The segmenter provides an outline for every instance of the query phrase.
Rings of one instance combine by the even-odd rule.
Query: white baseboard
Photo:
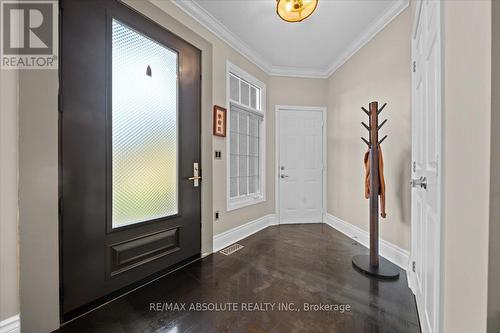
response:
[[[269,226],[277,224],[277,218],[275,214],[270,214],[249,222],[245,224],[226,231],[213,237],[213,251],[216,252]],[[342,233],[368,248],[369,246],[369,233],[362,229],[338,218],[330,214],[325,214],[324,223],[325,223]],[[380,255],[397,265],[406,271],[409,269],[409,260],[410,256],[409,252],[385,240],[379,239],[379,247]],[[283,222],[280,224],[296,224]]]
[[[412,269],[411,258],[409,258],[408,266],[406,272],[407,270],[407,278],[408,286],[414,295],[416,292],[416,288],[415,273],[412,272]]]
[[[20,333],[20,314],[13,316],[4,320],[0,321],[0,333]]]
[[[303,221],[277,221],[276,224],[284,225],[287,224],[313,224],[324,223],[321,221],[307,221],[301,220]]]
[[[213,251],[215,252],[219,251],[232,244],[257,232],[263,229],[276,223],[276,218],[275,214],[270,214],[249,222],[245,224],[226,231],[213,237]]]
[[[330,214],[325,214],[325,223],[342,233],[355,240],[369,249],[369,233],[362,229],[338,218]],[[379,251],[381,256],[407,271],[409,267],[409,260],[410,256],[409,252],[383,239],[379,239]]]

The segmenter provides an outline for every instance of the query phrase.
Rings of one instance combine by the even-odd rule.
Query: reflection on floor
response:
[[[367,253],[367,249],[355,243],[349,238],[324,224],[271,226],[239,242],[244,248],[228,256],[217,253],[139,289],[63,326],[58,332],[107,332],[167,332],[171,333],[190,332],[249,332],[253,333],[278,332],[420,332],[414,298],[408,287],[405,272],[401,273],[399,280],[390,282],[373,280],[355,271],[351,264],[351,257],[356,254]],[[304,306],[310,305],[330,305],[330,309],[324,307],[316,311],[305,311]],[[213,311],[194,311],[193,306],[218,307]]]

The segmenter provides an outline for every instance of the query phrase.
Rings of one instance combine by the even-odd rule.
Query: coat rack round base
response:
[[[353,267],[362,273],[372,277],[383,279],[398,279],[400,274],[400,268],[382,257],[379,257],[379,262],[378,266],[372,266],[370,263],[370,255],[357,255],[353,257],[352,262]]]

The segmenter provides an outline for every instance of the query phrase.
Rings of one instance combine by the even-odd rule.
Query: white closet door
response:
[[[412,266],[410,270],[411,284],[416,297],[422,332],[439,332],[440,259],[440,232],[441,228],[440,209],[441,188],[440,175],[441,133],[441,36],[440,12],[441,3],[437,1],[422,1],[417,4],[416,28],[412,42],[413,71],[412,146],[412,176],[413,180],[412,199]]]
[[[323,165],[323,119],[322,112],[307,110],[280,110],[280,126],[279,130],[280,136],[279,157],[279,184],[280,198],[279,207],[280,223],[307,223],[322,222],[323,208]]]

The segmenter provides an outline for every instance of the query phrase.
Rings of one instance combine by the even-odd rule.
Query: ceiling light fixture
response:
[[[288,22],[298,22],[302,21],[310,16],[315,10],[317,6],[318,0],[276,0],[276,11],[279,17]]]

